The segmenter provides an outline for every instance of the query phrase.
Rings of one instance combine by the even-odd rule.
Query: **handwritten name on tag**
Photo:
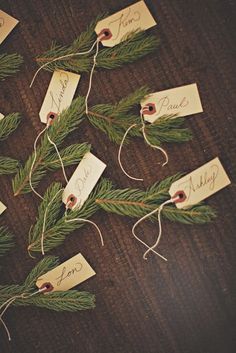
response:
[[[170,188],[169,192],[172,198],[178,191],[183,191],[186,197],[184,201],[176,204],[176,208],[185,208],[194,205],[198,203],[220,190],[225,187],[231,183],[218,157],[217,157],[191,173],[183,177],[172,184]]]
[[[54,71],[40,111],[39,115],[40,119],[43,123],[47,123],[47,118],[49,113],[60,114],[62,111],[70,106],[80,79],[80,75],[65,71],[60,70],[58,71]]]
[[[126,35],[131,32],[139,30],[145,30],[150,28],[156,25],[156,22],[152,16],[144,1],[140,1],[108,17],[98,22],[95,28],[97,35],[106,34],[105,40],[101,40],[103,45],[108,47],[112,47],[118,44],[123,41]]]
[[[46,284],[50,284],[50,292],[57,291],[64,291],[68,290],[77,285],[83,282],[96,274],[95,272],[86,260],[81,253],[79,253],[65,262],[38,278],[36,284],[37,288],[42,288]]]
[[[178,114],[180,116],[186,116],[194,114],[203,112],[203,110],[198,90],[196,83],[184,86],[166,90],[158,92],[151,94],[144,99],[141,103],[141,107],[143,108],[143,115],[145,120],[152,123],[158,118],[164,115],[174,114]]]
[[[72,209],[77,208],[81,208],[98,181],[107,165],[100,160],[90,152],[87,152],[79,164],[66,187],[63,193],[62,198],[63,201],[66,205],[72,196],[74,200]]]
[[[18,23],[19,21],[6,13],[4,11],[0,10],[0,44],[3,42],[8,35]]]
[[[5,211],[7,207],[0,201],[0,215]]]
[[[0,114],[0,119],[1,121],[4,117],[4,116],[1,112]]]

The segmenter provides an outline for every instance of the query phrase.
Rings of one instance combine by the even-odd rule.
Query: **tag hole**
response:
[[[72,202],[74,202],[74,197],[71,197],[70,200]]]
[[[151,106],[150,105],[148,109],[150,110],[148,111],[153,111],[153,107]]]
[[[54,116],[56,115],[52,114],[50,116],[51,119],[54,119],[56,117]]]
[[[107,31],[105,31],[104,34],[106,37],[109,36],[110,33]]]
[[[183,199],[184,198],[184,194],[182,193],[180,193],[179,196],[180,199]]]

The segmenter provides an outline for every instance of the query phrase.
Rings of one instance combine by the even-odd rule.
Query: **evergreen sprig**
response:
[[[6,227],[2,226],[0,226],[0,257],[4,255],[13,245],[12,240],[12,236],[11,234]]]
[[[88,219],[99,209],[125,216],[140,218],[158,207],[162,203],[170,198],[168,191],[172,183],[176,180],[180,178],[180,174],[164,179],[161,183],[156,183],[146,190],[134,189],[114,189],[110,181],[106,179],[102,179],[101,181],[80,210],[75,210],[70,212],[67,219],[81,218]],[[55,199],[48,210],[44,235],[44,250],[48,251],[60,245],[64,241],[65,237],[75,230],[84,225],[84,221],[66,223],[66,217],[63,213],[61,193],[58,191],[63,187],[58,183],[53,183],[46,192],[43,200],[39,208],[39,213],[36,223],[31,230],[29,236],[29,245],[28,250],[31,252],[41,252],[41,241],[43,221],[46,208],[51,200],[55,197]],[[187,209],[177,209],[175,205],[167,206],[163,209],[163,216],[169,220],[186,224],[203,224],[209,222],[216,216],[214,210],[208,206],[203,204],[199,204]],[[156,221],[157,217],[154,215],[149,219]]]
[[[88,54],[66,58],[52,62],[53,59],[69,54],[88,51],[97,38],[97,34],[95,32],[95,28],[98,21],[104,18],[104,15],[98,17],[87,29],[86,31],[82,32],[78,38],[73,42],[71,46],[63,46],[52,43],[51,48],[39,57],[35,59],[39,66],[41,66],[46,63],[50,63],[43,68],[49,71],[53,71],[59,69],[73,71],[79,73],[90,71],[93,64],[93,59],[94,51]],[[108,69],[113,69],[141,58],[156,49],[159,44],[159,39],[152,35],[148,34],[144,31],[140,31],[138,32],[132,32],[127,35],[121,43],[111,48],[100,49],[96,61],[98,67]]]
[[[20,117],[19,113],[13,113],[6,116],[2,119],[0,121],[0,141],[2,141],[6,139],[18,126],[20,122]]]
[[[52,310],[59,311],[72,311],[70,312],[81,310],[91,309],[95,307],[95,297],[93,294],[86,292],[80,292],[76,290],[71,290],[67,291],[63,291],[48,293],[45,295],[42,293],[40,293],[31,297],[24,296],[24,298],[18,298],[11,304],[17,306],[27,306],[31,305]],[[23,293],[28,294],[35,292],[37,290],[36,283],[37,279],[44,274],[59,265],[58,258],[52,256],[48,256],[39,262],[30,273],[22,285],[14,285],[0,286],[0,305],[7,301],[9,299],[15,296],[21,296]]]
[[[7,157],[0,156],[0,175],[8,174],[6,175],[12,174],[17,172],[19,165],[19,161],[16,160],[11,158]]]
[[[20,115],[17,113],[12,113],[0,120],[0,141],[2,141],[8,138],[11,133],[17,128],[20,122]],[[17,172],[19,166],[19,162],[16,160],[12,158],[3,156],[0,156],[0,175],[7,174],[12,174]]]
[[[15,53],[13,54],[7,54],[5,53],[0,55],[0,81],[5,79],[6,77],[11,75],[15,73],[19,70],[20,65],[22,64],[23,60],[22,56],[19,55]]]
[[[60,115],[60,118],[55,119],[55,120],[48,130],[48,134],[53,142],[59,147],[63,142],[67,135],[76,129],[83,118],[84,110],[84,98],[79,96],[78,98],[74,100],[68,109],[63,111]],[[32,176],[32,185],[36,187],[44,176],[45,176],[48,169],[53,170],[59,167],[58,158],[54,151],[54,147],[48,140],[46,131],[41,140],[41,144],[37,149],[37,157],[34,166]],[[15,196],[22,193],[27,193],[31,191],[29,183],[29,175],[34,157],[34,152],[28,159],[23,167],[21,167],[13,180],[13,188]],[[80,145],[73,145],[64,150],[61,151],[63,157],[63,161],[67,165],[76,163],[83,157],[84,153],[90,150],[90,145],[84,143]],[[71,156],[67,156],[67,152],[71,152]]]
[[[135,136],[142,137],[142,130],[141,132],[142,125],[140,115],[140,113],[134,113],[134,108],[138,108],[143,98],[148,95],[149,89],[145,86],[138,89],[134,92],[114,105],[110,104],[100,104],[93,107],[89,110],[88,119],[93,125],[107,134],[110,140],[120,144],[126,130],[133,124],[137,124],[137,126],[132,129],[129,134],[131,136]],[[157,146],[164,142],[184,142],[190,140],[192,137],[190,130],[185,128],[181,128],[186,119],[175,114],[171,115],[164,115],[157,119],[154,123],[145,125],[145,131],[150,143]],[[127,138],[125,142],[129,142]]]
[[[65,221],[79,217],[85,219],[90,218],[100,207],[96,202],[96,198],[100,198],[105,193],[112,188],[111,182],[103,178],[101,181],[90,195],[80,210],[76,210],[69,212],[67,216],[63,213],[62,202],[62,185],[59,183],[52,183],[44,195],[44,198],[39,207],[36,223],[31,229],[29,233],[29,241],[28,252],[41,252],[41,237],[45,211],[47,206],[48,207],[45,231],[44,234],[44,250],[48,251],[62,244],[66,236],[70,234],[74,230],[83,226],[85,222],[67,222]],[[48,206],[53,198],[53,202]]]

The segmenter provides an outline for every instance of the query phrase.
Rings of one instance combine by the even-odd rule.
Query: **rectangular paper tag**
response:
[[[54,71],[45,97],[39,114],[40,119],[43,123],[47,123],[47,118],[49,113],[60,114],[62,111],[70,106],[80,79],[80,75],[69,72],[68,71],[58,70],[59,71]]]
[[[156,22],[152,16],[144,1],[140,1],[108,17],[98,22],[95,28],[96,33],[99,34],[107,32],[108,34],[107,38],[101,41],[103,45],[108,47],[112,47],[118,44],[124,40],[124,38],[128,33],[139,30],[146,30],[156,25]]]
[[[0,114],[0,119],[1,121],[4,117],[4,116],[1,112]]]
[[[64,291],[68,290],[77,285],[83,282],[96,274],[95,272],[86,260],[81,253],[79,253],[65,262],[43,275],[37,279],[36,286],[39,288],[43,287],[44,284],[50,283],[53,288],[50,292],[59,291]]]
[[[203,112],[203,110],[198,90],[196,83],[188,85],[170,89],[154,93],[147,96],[141,103],[142,108],[151,106],[152,110],[145,109],[143,112],[144,118],[148,122],[152,123],[158,118],[164,115],[174,114],[178,114],[178,116],[186,116],[194,114]]]
[[[186,208],[190,206],[194,205],[202,201],[215,193],[225,187],[231,183],[218,157],[217,157],[191,173],[183,177],[172,184],[168,193],[173,197],[177,191],[183,191],[187,198],[182,202],[176,203],[176,208]]]
[[[6,13],[4,11],[0,10],[0,45],[8,35],[18,23],[19,21]]]
[[[0,215],[5,211],[7,207],[0,201]]]
[[[62,199],[65,204],[68,202],[68,197],[69,199],[72,195],[75,199],[75,201],[72,208],[81,208],[98,181],[107,165],[100,160],[90,152],[87,152],[79,164],[68,183],[63,193]]]

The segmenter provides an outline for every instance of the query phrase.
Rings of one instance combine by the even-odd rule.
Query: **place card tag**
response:
[[[18,23],[19,21],[6,13],[4,11],[0,10],[0,45]]]
[[[196,204],[202,201],[215,193],[225,187],[231,183],[218,157],[205,164],[191,173],[181,178],[173,183],[170,188],[169,193],[173,199],[175,194],[179,192],[183,192],[185,196],[184,201],[176,202],[176,207],[181,209],[182,208],[186,208]]]
[[[123,41],[128,33],[133,32],[139,30],[146,30],[156,25],[156,22],[152,16],[144,1],[140,1],[108,17],[98,22],[95,28],[97,35],[105,35],[104,40],[101,40],[102,44],[108,47],[112,47],[118,44]]]
[[[80,79],[80,75],[66,71],[58,70],[59,71],[54,71],[45,97],[39,114],[41,122],[47,123],[48,117],[49,114],[53,113],[57,115],[61,113],[65,109],[69,107],[71,103],[78,85]]]
[[[73,208],[81,208],[82,206],[97,183],[107,165],[100,160],[90,152],[87,152],[79,164],[69,181],[63,193],[62,198],[63,202],[67,205],[72,197],[73,199],[69,208],[75,209]]]
[[[0,119],[1,121],[4,117],[4,116],[1,112],[0,114]]]
[[[174,114],[178,114],[178,116],[186,116],[194,114],[203,112],[203,110],[198,90],[196,83],[188,85],[170,89],[154,93],[149,95],[141,102],[141,106],[143,109],[143,113],[144,119],[148,122],[153,123],[155,120],[164,115]]]
[[[5,211],[7,207],[0,201],[0,215]]]
[[[75,286],[85,281],[96,274],[96,273],[89,264],[86,260],[81,253],[79,253],[65,262],[38,278],[35,285],[39,288],[44,288],[42,287],[47,286],[50,290],[44,292],[66,291],[70,289]]]

